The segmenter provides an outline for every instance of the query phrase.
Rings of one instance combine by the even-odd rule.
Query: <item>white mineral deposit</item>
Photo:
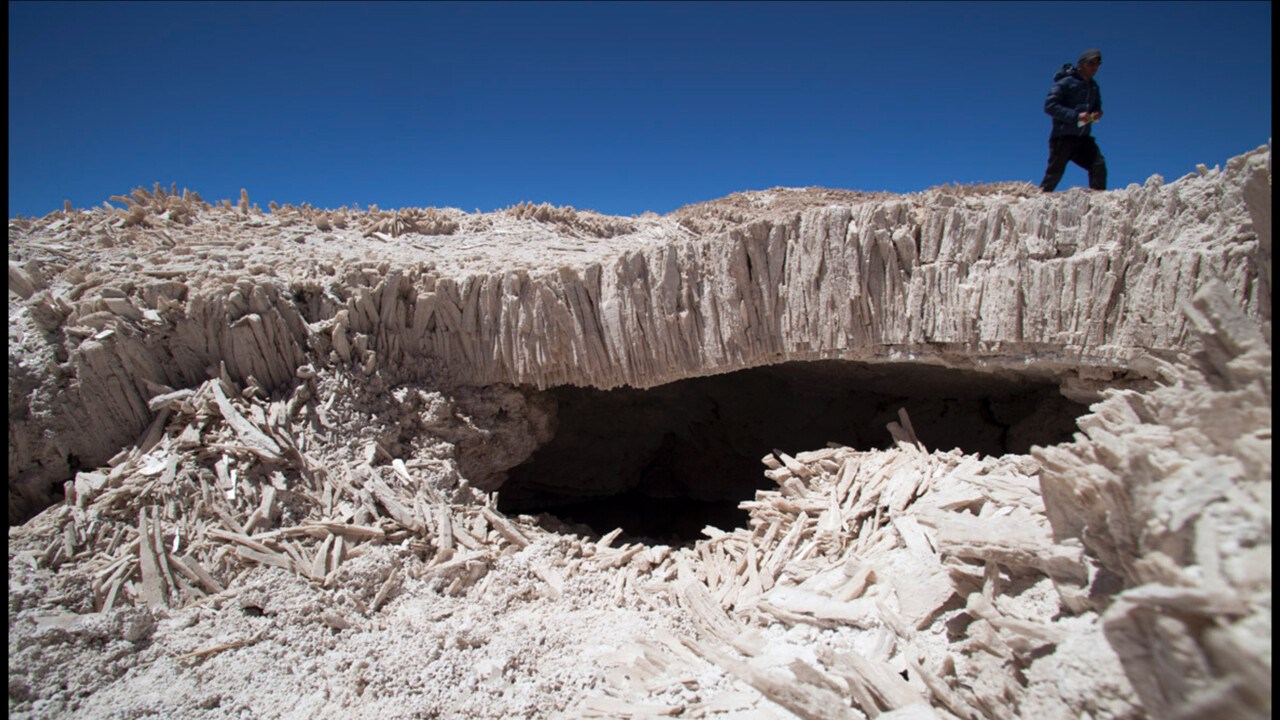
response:
[[[1027,183],[945,186],[906,196],[811,188],[745,192],[659,216],[618,217],[527,202],[500,212],[256,205],[248,193],[212,204],[178,187],[138,189],[101,206],[9,220],[9,717],[14,718],[1036,718],[1267,718],[1271,710],[1271,145],[1207,169],[1107,192],[1042,193]]]

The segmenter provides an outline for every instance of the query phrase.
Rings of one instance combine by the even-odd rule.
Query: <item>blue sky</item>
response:
[[[1094,45],[1104,53],[1099,76],[1106,115],[1094,131],[1108,162],[1112,189],[1143,182],[1154,173],[1173,181],[1203,163],[1212,166],[1267,142],[1271,133],[1271,2],[620,3],[9,2],[9,215],[40,216],[63,206],[88,207],[154,182],[197,190],[206,200],[237,199],[242,186],[264,210],[269,201],[317,206],[446,207],[488,211],[529,200],[623,215],[671,210],[738,191],[807,186],[910,192],[949,182],[1039,181],[1044,169],[1050,121],[1041,108],[1055,70]],[[1086,185],[1085,171],[1070,165],[1059,190]]]

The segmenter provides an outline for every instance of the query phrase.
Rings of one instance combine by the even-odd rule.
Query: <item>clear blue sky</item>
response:
[[[84,208],[154,182],[197,190],[206,200],[237,199],[242,186],[264,210],[269,201],[318,206],[447,207],[488,211],[528,200],[622,215],[659,212],[745,190],[805,186],[910,192],[949,182],[1040,181],[1051,123],[1041,108],[1055,70],[1094,45],[1104,53],[1099,76],[1106,117],[1094,128],[1116,189],[1161,173],[1168,181],[1267,143],[1271,133],[1271,2],[1241,2],[521,3],[123,3],[9,2],[9,215],[46,215],[64,203]],[[1086,185],[1085,171],[1070,165],[1060,189]]]

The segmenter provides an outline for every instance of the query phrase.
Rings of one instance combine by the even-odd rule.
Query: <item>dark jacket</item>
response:
[[[1068,135],[1081,137],[1090,135],[1091,124],[1087,124],[1082,127],[1077,127],[1078,115],[1082,112],[1102,112],[1099,86],[1093,79],[1086,80],[1080,76],[1075,65],[1065,65],[1054,75],[1054,83],[1045,101],[1044,111],[1053,118],[1051,137]]]

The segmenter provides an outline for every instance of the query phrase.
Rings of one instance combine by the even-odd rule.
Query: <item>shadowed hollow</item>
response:
[[[1085,406],[1062,397],[1055,384],[1005,374],[1001,376],[914,364],[870,364],[828,361],[796,362],[684,380],[645,390],[628,388],[606,391],[564,385],[550,390],[558,406],[557,434],[527,461],[511,470],[499,496],[499,507],[509,513],[549,513],[602,534],[620,526],[626,538],[672,543],[693,542],[706,524],[724,528],[746,525],[747,513],[736,504],[753,498],[756,491],[776,486],[762,474],[761,458],[774,450],[790,453],[834,443],[862,450],[888,448],[893,443],[886,424],[898,420],[898,408],[906,408],[920,439],[929,448],[995,455],[1027,452],[1031,446],[1069,442]]]

